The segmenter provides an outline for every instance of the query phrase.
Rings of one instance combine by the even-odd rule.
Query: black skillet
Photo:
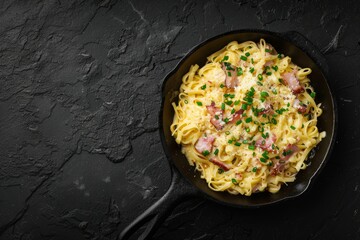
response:
[[[164,79],[162,90],[162,103],[159,119],[159,129],[163,147],[170,164],[172,180],[169,188],[165,195],[156,202],[122,231],[119,239],[127,239],[146,223],[149,223],[138,239],[148,239],[176,205],[187,197],[203,196],[216,202],[235,207],[258,207],[272,204],[301,195],[309,186],[312,180],[324,165],[330,154],[334,143],[337,123],[336,105],[326,78],[328,74],[328,67],[325,59],[319,50],[303,36],[296,32],[277,33],[261,30],[240,30],[222,34],[205,41],[192,49]],[[316,149],[315,154],[311,156],[311,165],[304,171],[300,171],[297,175],[296,181],[285,186],[276,194],[266,193],[254,194],[250,197],[234,195],[224,192],[215,192],[208,188],[207,184],[189,164],[185,157],[181,152],[181,148],[171,135],[170,128],[174,113],[171,103],[178,101],[179,88],[182,82],[182,76],[188,72],[191,65],[196,64],[203,66],[206,62],[206,57],[217,51],[230,42],[235,40],[239,42],[250,41],[258,42],[262,37],[269,43],[273,45],[277,51],[291,57],[293,62],[302,67],[309,67],[313,70],[310,76],[312,86],[316,92],[316,101],[322,104],[323,113],[318,120],[319,131],[326,131],[326,136],[319,144]]]

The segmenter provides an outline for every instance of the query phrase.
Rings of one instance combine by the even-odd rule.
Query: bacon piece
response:
[[[225,84],[227,88],[236,88],[234,87],[238,86],[238,80],[236,71],[234,66],[230,65],[228,66],[232,69],[227,70],[227,65],[226,67],[224,63],[222,63],[222,68],[225,73],[226,77],[225,80]]]
[[[231,121],[228,122],[230,123],[235,123],[239,120],[240,120],[244,111],[245,110],[241,109],[237,111],[236,111],[232,117]]]
[[[215,101],[214,103],[212,100],[211,105],[206,106],[208,111],[211,116],[216,115],[217,112],[222,112],[220,113],[224,112],[220,109],[216,107],[215,106]]]
[[[290,144],[285,148],[285,149],[283,153],[281,154],[280,159],[281,160],[287,161],[293,154],[299,150],[299,149],[296,145]]]
[[[210,122],[212,123],[217,130],[221,130],[224,126],[225,123],[224,122],[222,119],[223,119],[223,110],[217,107],[215,107],[215,102],[212,102],[211,105],[206,106],[208,112],[211,116]],[[217,118],[215,116],[216,114]]]
[[[266,61],[264,65],[264,67],[271,67],[274,63],[274,61],[270,60],[271,61]]]
[[[300,85],[299,81],[296,77],[294,70],[293,72],[288,72],[284,73],[281,75],[283,79],[286,84],[291,90],[293,93],[294,94],[298,94],[302,92],[304,92],[304,88]]]
[[[274,151],[274,149],[272,149],[272,145],[276,142],[276,138],[275,134],[272,134],[272,135],[265,139],[261,138],[259,139],[255,142],[255,146],[256,146],[262,149],[271,152],[269,151]]]
[[[243,178],[242,174],[240,173],[236,173],[235,176],[237,180],[242,180]]]
[[[247,67],[249,66],[249,63],[247,61],[241,60],[240,59],[239,64],[240,66]]]
[[[215,139],[215,137],[210,135],[210,136],[205,137],[200,137],[196,143],[195,145],[195,149],[200,153],[204,153],[202,152],[207,151],[211,152],[212,151],[213,143]]]
[[[252,193],[255,193],[261,191],[259,189],[261,185],[259,183],[255,185],[252,189]]]
[[[306,105],[305,104],[301,104],[301,103],[299,99],[295,99],[293,105],[293,107],[297,109],[298,111],[298,112],[302,113],[302,114],[307,112],[308,110]]]
[[[209,160],[209,161],[223,169],[225,171],[227,171],[231,169],[231,166],[227,165],[229,164],[226,164],[219,160],[215,157],[214,157]]]
[[[266,54],[264,55],[269,56],[270,55],[274,55],[278,54],[274,47],[269,43],[266,44],[266,49],[267,49],[271,50],[269,52],[265,52]]]
[[[273,162],[273,167],[271,169],[270,174],[274,176],[275,176],[279,173],[283,171],[285,167],[285,162],[283,161],[277,160],[279,159],[274,159]]]
[[[217,119],[214,117],[210,119],[210,121],[214,126],[217,130],[221,130],[224,126],[225,123],[220,119],[220,116],[219,119]]]
[[[273,162],[274,166],[272,168],[270,172],[271,175],[276,175],[281,172],[284,171],[285,165],[288,160],[293,154],[299,150],[299,148],[295,145],[293,145],[289,144],[281,155],[280,159],[274,159]]]
[[[274,112],[272,106],[269,102],[265,102],[264,105],[264,110],[261,111],[257,114],[260,116],[264,114],[272,114]]]

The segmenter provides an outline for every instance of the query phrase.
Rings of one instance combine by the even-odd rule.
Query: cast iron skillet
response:
[[[328,67],[324,58],[314,45],[299,33],[295,32],[278,33],[261,30],[240,30],[222,34],[205,41],[192,49],[164,79],[162,90],[162,103],[159,119],[159,128],[163,147],[170,164],[172,179],[171,184],[165,195],[156,202],[121,232],[120,239],[127,239],[137,231],[143,225],[148,222],[147,226],[139,239],[145,239],[149,238],[177,204],[185,198],[200,195],[219,203],[236,207],[258,207],[272,204],[301,195],[309,186],[312,180],[324,165],[330,154],[334,143],[337,123],[336,106],[329,86],[325,76],[328,75]],[[293,62],[302,67],[309,67],[313,70],[310,76],[312,86],[316,92],[316,102],[322,103],[323,113],[318,120],[318,127],[320,131],[326,131],[326,136],[317,147],[309,167],[304,171],[299,172],[295,182],[282,187],[277,194],[265,193],[254,194],[250,197],[234,195],[224,192],[215,192],[208,188],[207,184],[189,164],[185,157],[181,152],[181,148],[171,135],[170,128],[174,113],[171,103],[178,100],[179,88],[182,82],[182,76],[188,72],[191,65],[196,64],[200,66],[205,65],[206,57],[220,49],[233,40],[242,42],[251,40],[257,42],[262,38],[274,46],[277,51],[291,57]]]

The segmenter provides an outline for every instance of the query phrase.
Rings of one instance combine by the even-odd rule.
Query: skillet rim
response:
[[[177,174],[188,183],[191,187],[195,189],[200,193],[202,197],[223,205],[240,208],[257,208],[275,204],[298,197],[306,192],[310,188],[311,184],[323,169],[330,157],[334,147],[337,133],[338,119],[338,113],[337,106],[331,85],[330,84],[328,76],[328,72],[323,69],[327,67],[327,63],[322,53],[305,37],[297,31],[274,32],[261,29],[239,29],[225,32],[209,38],[196,45],[190,49],[164,78],[161,84],[161,103],[159,113],[159,122],[158,122],[160,137],[163,149],[170,166],[171,175]],[[258,33],[273,36],[284,42],[287,42],[296,47],[315,63],[324,79],[327,88],[326,92],[328,92],[331,100],[330,104],[333,111],[333,117],[330,141],[330,144],[328,145],[324,155],[321,160],[319,165],[311,176],[305,182],[306,186],[302,190],[297,193],[293,194],[277,199],[263,203],[259,203],[244,205],[226,202],[209,195],[200,188],[194,185],[176,166],[169,152],[168,146],[165,139],[163,119],[164,106],[166,94],[165,91],[165,86],[167,82],[179,69],[186,59],[190,57],[197,50],[210,42],[224,37],[230,35],[238,34],[241,33]],[[307,49],[298,44],[290,37],[286,34],[292,34],[295,33],[306,41],[315,52],[313,55],[309,53]],[[324,59],[325,66],[322,65],[314,55],[319,55]]]

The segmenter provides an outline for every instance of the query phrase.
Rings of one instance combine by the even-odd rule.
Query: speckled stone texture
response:
[[[225,1],[140,1],[86,0],[80,1],[60,0],[32,1],[1,0],[0,5],[0,181],[0,239],[116,239],[123,228],[165,193],[170,183],[169,166],[162,148],[158,132],[158,116],[162,79],[191,48],[209,37],[231,30],[247,28],[256,28],[282,32],[292,30],[302,33],[324,52],[329,65],[331,76],[330,81],[339,105],[339,131],[334,151],[326,167],[306,194],[296,199],[273,206],[257,209],[235,209],[202,199],[194,199],[180,204],[155,234],[155,239],[360,239],[360,126],[358,121],[360,110],[360,14],[360,4],[357,0],[341,1],[269,1],[247,1],[243,0]]]

